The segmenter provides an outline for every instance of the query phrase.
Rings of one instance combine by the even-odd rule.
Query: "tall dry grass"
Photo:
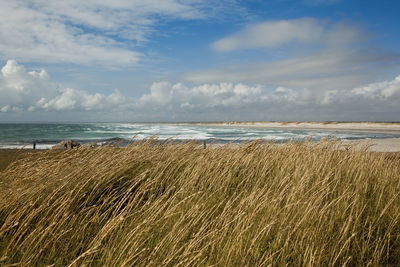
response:
[[[170,144],[156,145],[149,142],[124,148],[106,147],[93,149],[85,148],[62,152],[46,152],[32,160],[25,158],[11,165],[0,175],[0,265],[29,266],[33,265],[76,266],[171,266],[214,265],[218,266],[287,265],[328,266],[351,265],[369,266],[384,265],[400,265],[400,158],[390,158],[384,153],[338,150],[336,142],[324,142],[317,145],[306,143],[292,143],[280,146],[255,143],[201,150],[196,144]]]

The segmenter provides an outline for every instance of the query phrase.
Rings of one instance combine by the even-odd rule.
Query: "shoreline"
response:
[[[396,137],[392,138],[368,138],[348,140],[340,140],[345,145],[353,145],[361,147],[361,146],[366,145],[370,146],[371,150],[369,151],[382,152],[400,152],[400,137]],[[30,153],[35,153],[47,151],[51,151],[53,149],[48,147],[44,148],[39,148],[33,149],[29,147],[24,148],[0,148],[0,157],[2,157],[6,154],[12,154],[16,156],[25,154]],[[225,144],[226,143],[207,143],[207,145],[215,148]],[[272,140],[274,142],[278,145],[282,144],[281,140]],[[204,145],[202,140],[193,140],[198,142],[200,145]],[[312,141],[314,144],[320,141]],[[263,141],[270,142],[271,140],[265,140]],[[255,140],[247,140],[250,141],[257,141]],[[247,142],[246,139],[242,141]],[[234,145],[239,145],[239,143],[238,143]]]
[[[342,131],[364,132],[389,133],[400,133],[400,123],[358,122],[214,122],[216,123],[210,122],[204,123],[201,122],[197,123],[176,123],[176,125],[210,126],[225,127],[239,127],[262,128],[280,129],[303,130],[319,130]]]
[[[340,132],[379,133],[391,135],[392,136],[382,137],[371,135],[364,138],[342,141],[344,145],[359,146],[366,145],[370,146],[369,150],[379,152],[400,152],[400,123],[395,122],[391,123],[385,122],[260,122],[239,122],[234,121],[230,122],[201,122],[179,123],[164,123],[167,125],[176,125],[201,126],[238,128],[242,127],[247,128],[255,128],[288,130],[325,131]],[[3,158],[8,154],[16,154],[16,151],[20,151],[24,154],[29,151],[36,152],[32,148],[32,144],[27,144],[20,147],[0,147],[0,157]],[[53,144],[43,144],[37,143],[37,147],[36,151],[43,151],[50,149]],[[280,142],[280,140],[275,140],[276,144]],[[203,142],[202,138],[196,141]]]

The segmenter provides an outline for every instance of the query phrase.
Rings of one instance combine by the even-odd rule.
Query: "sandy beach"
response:
[[[388,138],[384,139],[364,139],[351,141],[347,140],[343,141],[344,144],[352,146],[357,149],[357,148],[361,148],[365,146],[367,146],[369,151],[382,152],[400,152],[400,138]]]
[[[400,134],[400,123],[390,123],[368,122],[216,122],[214,123],[189,123],[190,125],[194,125],[230,127],[253,127],[262,128],[281,129],[304,130],[324,130],[335,131],[364,132],[389,133]],[[381,152],[400,152],[400,138],[394,138],[376,139],[373,138],[369,139],[362,139],[351,141],[347,140],[342,143],[358,148],[364,147],[366,144],[370,151]]]
[[[203,125],[231,127],[256,127],[260,128],[285,129],[291,129],[304,130],[308,129],[323,130],[346,131],[363,131],[370,132],[393,133],[400,133],[400,123],[390,123],[368,122],[217,122],[213,123],[187,123],[193,125]]]

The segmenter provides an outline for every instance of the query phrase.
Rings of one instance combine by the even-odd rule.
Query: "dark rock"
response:
[[[72,149],[76,147],[76,148],[80,146],[80,144],[72,140],[64,140],[57,144],[52,147],[52,149]]]

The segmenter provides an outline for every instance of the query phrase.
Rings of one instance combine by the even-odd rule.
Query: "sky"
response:
[[[203,0],[51,0],[0,0],[0,122],[183,122],[206,121],[400,121],[400,18],[398,14],[400,2],[396,0],[375,1],[347,0],[223,0],[217,1]]]

